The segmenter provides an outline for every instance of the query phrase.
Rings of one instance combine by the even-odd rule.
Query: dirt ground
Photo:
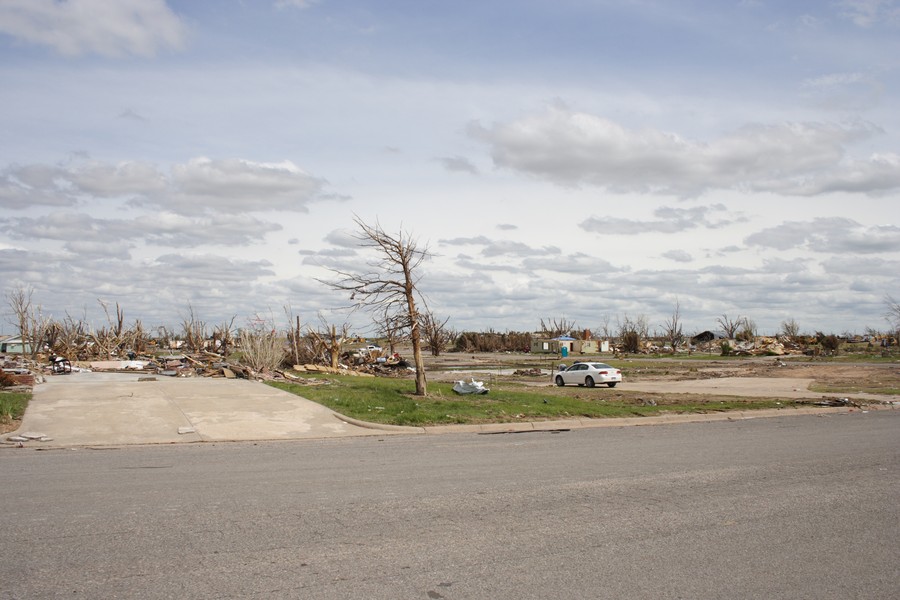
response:
[[[494,353],[475,354],[445,353],[438,357],[425,356],[426,368],[431,381],[450,381],[488,374],[493,378],[532,385],[551,385],[549,373],[561,364],[571,364],[576,360],[611,361],[621,367],[626,382],[654,382],[741,378],[758,378],[759,382],[753,386],[759,392],[770,390],[773,396],[784,389],[784,379],[814,380],[809,391],[838,394],[849,389],[872,394],[893,394],[896,398],[900,387],[900,366],[897,362],[887,363],[845,363],[799,358],[761,357],[725,360],[712,357],[708,360],[660,359],[638,357],[619,359],[607,357],[570,357],[563,359],[539,355]],[[20,425],[18,420],[0,420],[0,433],[13,431]]]
[[[503,379],[533,381],[541,376],[512,373],[540,368],[546,374],[561,364],[571,364],[576,360],[589,360],[610,361],[621,367],[625,381],[679,381],[724,378],[760,378],[759,386],[765,390],[767,379],[814,379],[811,389],[817,391],[852,389],[877,394],[900,390],[900,363],[843,363],[803,357],[756,357],[737,359],[660,359],[635,357],[619,359],[608,357],[570,357],[566,359],[526,354],[470,354],[448,353],[437,357],[426,357],[426,366],[433,380],[452,380],[473,369],[489,372],[496,371]],[[772,389],[782,389],[783,385],[773,385]]]

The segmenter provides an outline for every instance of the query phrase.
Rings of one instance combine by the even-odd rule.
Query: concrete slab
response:
[[[48,378],[46,383],[35,386],[33,395],[19,431],[39,431],[53,441],[28,443],[43,446],[79,446],[178,443],[188,442],[297,439],[409,433],[396,428],[381,430],[342,420],[336,413],[316,403],[258,382],[230,379],[180,378],[112,373],[75,373]]]

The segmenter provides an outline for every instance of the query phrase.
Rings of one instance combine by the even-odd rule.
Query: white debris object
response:
[[[484,386],[483,382],[477,381],[476,382],[473,377],[469,382],[462,381],[457,381],[452,388],[455,393],[462,394],[487,394],[490,390]]]

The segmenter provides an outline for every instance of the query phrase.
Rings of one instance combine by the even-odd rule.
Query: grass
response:
[[[11,424],[21,419],[31,398],[31,392],[20,392],[0,391],[0,427]],[[5,426],[0,431],[5,430]]]
[[[810,391],[834,394],[842,394],[865,393],[884,395],[900,395],[900,388],[892,387],[884,387],[876,384],[872,385],[861,385],[850,383],[846,384],[826,383],[821,384],[815,383],[810,386]]]
[[[504,423],[522,421],[557,420],[575,418],[606,418],[644,416],[677,413],[702,413],[765,408],[783,407],[791,404],[783,400],[755,398],[751,400],[728,397],[690,395],[658,395],[634,392],[623,392],[604,387],[591,389],[574,387],[558,388],[549,384],[545,389],[503,382],[495,385],[488,394],[460,396],[453,392],[451,383],[429,382],[427,398],[413,395],[415,384],[410,380],[386,378],[362,378],[350,376],[328,376],[326,385],[308,385],[280,382],[268,382],[272,386],[307,398],[348,417],[376,423],[413,426],[458,424]]]

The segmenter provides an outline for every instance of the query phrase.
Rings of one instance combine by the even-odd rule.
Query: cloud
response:
[[[14,165],[0,171],[0,207],[7,209],[24,209],[36,206],[49,206],[54,207],[71,206],[77,203],[77,199],[69,189],[68,174],[62,169],[54,166],[42,165],[34,165],[18,166]]]
[[[324,181],[313,177],[289,161],[278,163],[264,163],[238,159],[213,160],[208,158],[196,158],[173,168],[173,183],[180,192],[180,196],[154,198],[155,202],[176,212],[183,212],[185,200],[192,206],[210,210],[242,211],[267,210],[285,210],[307,212],[307,204],[318,197],[324,185]]]
[[[50,240],[67,242],[66,247],[75,252],[80,248],[94,256],[119,254],[141,242],[151,245],[191,248],[206,245],[243,246],[262,241],[268,233],[281,230],[281,224],[267,222],[245,215],[214,215],[209,217],[191,218],[171,213],[162,213],[139,216],[133,219],[102,219],[83,213],[52,213],[38,218],[25,217],[0,219],[0,229],[12,239],[46,241]],[[104,254],[103,247],[110,249]]]
[[[621,267],[616,267],[607,261],[587,254],[578,252],[571,254],[561,255],[557,253],[551,253],[550,255],[530,257],[523,261],[523,268],[528,271],[548,271],[554,273],[561,273],[573,275],[582,275],[588,277],[596,277],[622,271]]]
[[[871,254],[889,252],[900,252],[900,227],[891,225],[866,227],[849,218],[832,217],[828,218],[818,218],[811,221],[790,221],[752,234],[745,239],[745,244],[772,248],[783,251],[794,248],[805,248],[815,252],[834,253]]]
[[[436,159],[449,171],[454,172],[463,172],[477,175],[479,172],[476,166],[467,159],[459,156],[455,156],[453,157],[445,157]]]
[[[481,246],[481,255],[485,257],[496,257],[500,256],[518,258],[529,256],[557,255],[561,253],[560,248],[553,246],[546,246],[538,248],[519,242],[492,239],[486,236],[479,236],[470,238],[463,238],[443,239],[439,241],[440,244],[452,246]]]
[[[201,157],[173,166],[169,176],[150,163],[126,161],[116,164],[83,160],[65,167],[43,165],[11,166],[0,173],[0,206],[12,209],[23,209],[37,205],[58,206],[72,206],[83,200],[125,198],[133,205],[160,208],[176,214],[195,215],[206,213],[244,213],[256,211],[285,211],[308,212],[307,204],[317,200],[342,199],[324,194],[325,181],[312,176],[288,161],[267,163],[238,159],[215,160]]]
[[[693,258],[691,254],[683,250],[672,250],[664,253],[662,256],[673,261],[685,263],[693,261]]]
[[[900,9],[894,0],[842,0],[837,3],[839,16],[848,19],[859,27],[868,28],[881,23],[895,25],[900,22]]]
[[[292,8],[305,9],[309,8],[318,2],[318,0],[276,0],[275,7],[279,9]]]
[[[152,57],[162,50],[179,50],[183,48],[188,28],[163,0],[118,0],[111,2],[104,0],[4,0],[0,5],[0,31],[26,43],[51,47],[60,54],[71,57],[87,54],[97,54],[109,57],[123,57],[129,55]]]
[[[756,186],[759,191],[766,191],[803,196],[815,196],[826,193],[839,192],[864,193],[878,195],[900,188],[900,154],[874,154],[867,160],[847,161],[813,178],[799,178],[791,180],[773,181]]]
[[[543,113],[488,127],[473,123],[469,128],[470,135],[488,145],[495,165],[528,174],[566,186],[594,185],[618,192],[635,192],[696,196],[709,189],[730,189],[757,191],[796,187],[796,180],[814,178],[835,169],[845,155],[845,145],[871,137],[881,130],[862,121],[843,125],[816,122],[747,125],[729,134],[707,142],[688,140],[674,133],[652,129],[628,129],[606,118],[552,106]],[[853,185],[855,191],[878,191],[898,187],[890,177],[886,178],[876,170]]]
[[[713,229],[723,227],[746,219],[742,217],[727,219],[718,219],[714,218],[715,213],[727,213],[728,209],[722,204],[699,206],[690,208],[662,207],[657,208],[654,212],[657,220],[635,220],[613,217],[590,217],[578,225],[586,231],[611,235],[636,235],[646,233],[676,233],[701,227]]]

